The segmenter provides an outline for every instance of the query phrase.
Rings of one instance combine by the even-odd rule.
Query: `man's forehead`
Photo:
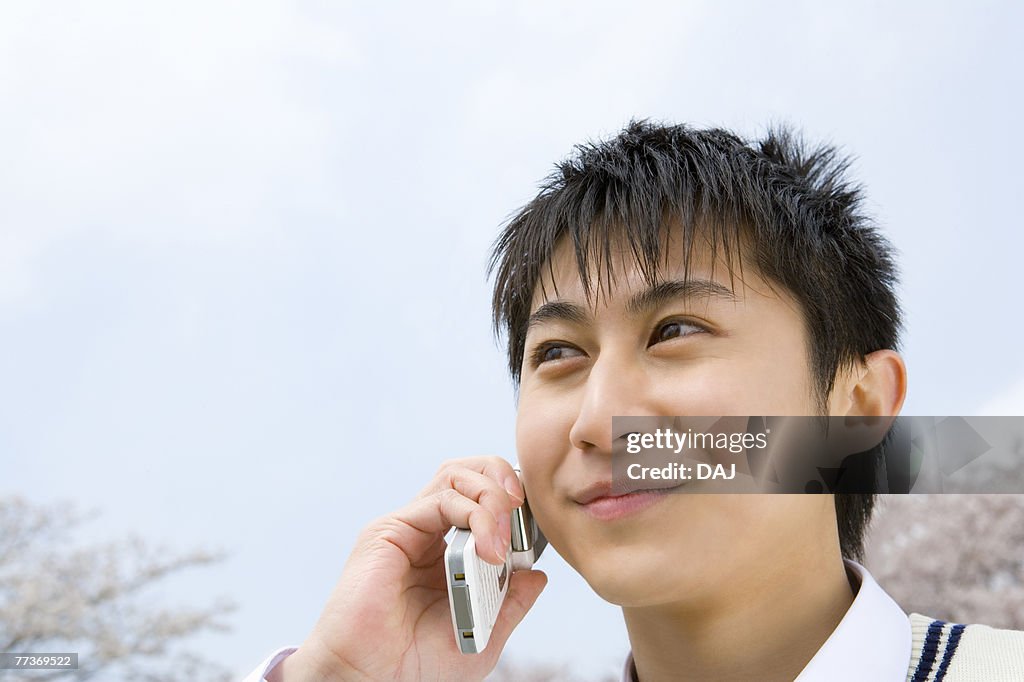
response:
[[[692,295],[701,293],[718,294],[731,293],[733,299],[739,301],[755,294],[771,296],[775,288],[760,275],[756,268],[745,262],[736,254],[713,253],[711,246],[695,244],[688,250],[678,240],[662,244],[661,257],[653,268],[647,268],[628,246],[610,246],[608,253],[590,254],[585,272],[581,273],[575,249],[564,241],[557,246],[551,259],[542,269],[540,279],[534,289],[531,305],[531,311],[550,301],[569,301],[595,309],[614,301],[626,301],[643,291],[665,283],[692,283],[696,286],[680,287]]]

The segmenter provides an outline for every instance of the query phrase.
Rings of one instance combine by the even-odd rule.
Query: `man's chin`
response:
[[[639,558],[632,560],[620,557],[619,560],[594,562],[576,569],[596,594],[604,600],[621,607],[641,607],[662,604],[677,599],[680,585],[678,568],[654,565]]]

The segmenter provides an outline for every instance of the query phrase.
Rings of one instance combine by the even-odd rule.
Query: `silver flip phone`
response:
[[[532,516],[526,500],[521,506],[513,510],[511,521],[511,544],[503,565],[498,566],[485,562],[477,554],[474,534],[468,529],[456,528],[445,553],[445,564],[450,606],[456,641],[462,654],[480,653],[486,646],[508,589],[510,574],[517,570],[530,569],[548,543]]]

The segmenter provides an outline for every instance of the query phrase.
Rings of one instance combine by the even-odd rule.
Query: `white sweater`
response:
[[[906,682],[1024,682],[1024,631],[1003,630],[976,624],[965,625],[945,622],[912,612],[910,619],[912,630],[912,649]]]

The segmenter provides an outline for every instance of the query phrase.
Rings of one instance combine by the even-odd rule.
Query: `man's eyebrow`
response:
[[[589,315],[584,308],[576,304],[563,301],[551,301],[543,304],[529,316],[527,329],[547,322],[558,321],[565,321],[576,324],[583,324],[589,319]]]
[[[715,298],[735,302],[739,299],[732,290],[717,282],[705,279],[661,281],[632,297],[628,302],[626,308],[630,315],[638,315],[672,301],[680,299]],[[544,303],[529,316],[527,328],[553,321],[562,321],[577,324],[584,324],[591,318],[586,309],[575,303],[557,300]]]
[[[675,280],[660,282],[632,297],[625,307],[630,315],[638,315],[676,299],[717,298],[732,302],[738,301],[738,297],[731,289],[716,281],[705,279],[690,279],[686,280]]]

